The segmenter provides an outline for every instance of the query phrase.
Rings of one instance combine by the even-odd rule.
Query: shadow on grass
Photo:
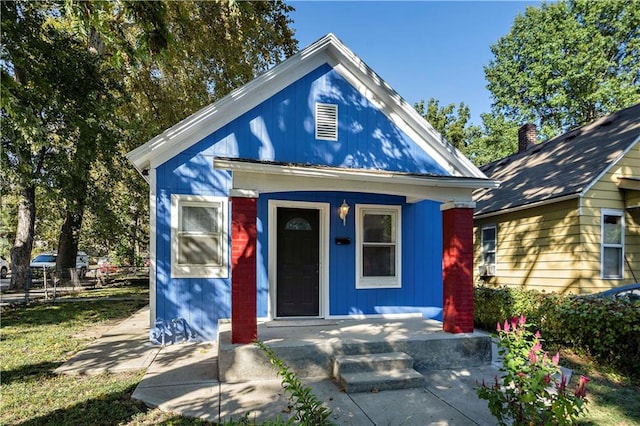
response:
[[[7,386],[15,382],[26,382],[52,376],[54,375],[53,371],[60,366],[63,362],[40,362],[42,363],[24,365],[18,368],[10,370],[2,370],[2,385]]]
[[[107,299],[103,300],[96,300],[67,302],[63,304],[51,303],[42,303],[30,305],[26,307],[20,306],[3,309],[2,314],[3,327],[20,326],[38,326],[69,323],[80,321],[90,323],[116,319],[123,319],[129,317],[133,311],[147,305],[148,301],[143,300],[119,301],[112,303]]]
[[[47,414],[30,419],[18,424],[24,426],[59,425],[100,425],[109,426],[117,424],[160,424],[183,425],[208,425],[215,424],[196,419],[188,418],[168,413],[155,414],[157,418],[150,418],[146,415],[151,411],[143,402],[132,400],[131,395],[138,384],[134,384],[120,391],[111,393],[75,404],[64,408],[55,410]]]

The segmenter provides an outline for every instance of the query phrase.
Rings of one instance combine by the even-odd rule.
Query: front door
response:
[[[319,316],[319,210],[313,209],[289,208],[279,207],[277,215],[277,282],[276,295],[277,317]]]

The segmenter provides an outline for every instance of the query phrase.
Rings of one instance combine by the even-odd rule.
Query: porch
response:
[[[257,338],[273,349],[279,358],[301,377],[316,377],[331,378],[333,357],[343,355],[359,355],[404,352],[414,359],[413,369],[421,373],[434,370],[466,368],[489,365],[492,361],[492,350],[490,334],[480,331],[453,334],[444,332],[441,322],[420,317],[397,319],[382,318],[368,319],[316,319],[282,320],[258,322]],[[219,324],[218,345],[219,381],[232,383],[258,379],[272,379],[277,377],[276,371],[259,348],[252,344],[231,344],[231,324],[229,320],[220,320]]]

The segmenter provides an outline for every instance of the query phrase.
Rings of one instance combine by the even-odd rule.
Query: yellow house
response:
[[[519,152],[480,168],[490,179],[500,181],[500,188],[478,190],[473,194],[476,205],[474,216],[474,283],[495,286],[515,286],[560,293],[590,293],[640,281],[640,103],[536,145],[535,125],[527,124],[518,129]]]

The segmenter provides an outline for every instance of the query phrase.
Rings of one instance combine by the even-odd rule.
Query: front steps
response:
[[[359,355],[345,355],[333,357],[332,375],[346,393],[369,392],[376,392],[386,390],[415,388],[424,387],[424,377],[413,368],[414,359],[403,352],[392,352],[388,353],[378,353]]]

